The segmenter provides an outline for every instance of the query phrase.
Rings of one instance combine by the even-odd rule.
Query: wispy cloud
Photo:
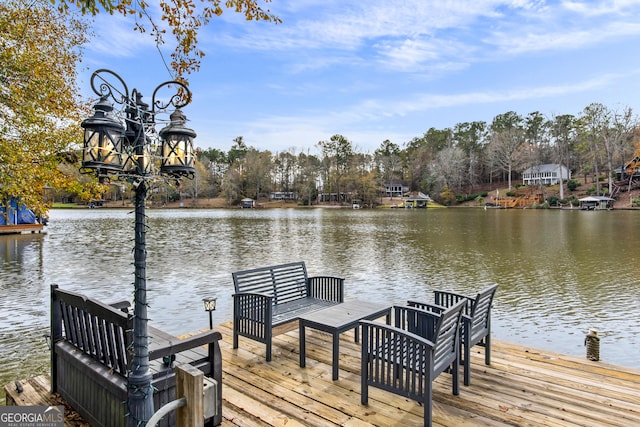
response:
[[[313,135],[318,141],[329,137],[339,129],[344,129],[348,137],[362,140],[364,135],[376,135],[375,125],[366,131],[347,131],[355,128],[362,129],[358,124],[371,123],[427,112],[444,108],[480,106],[525,100],[561,97],[592,90],[606,86],[622,76],[613,74],[587,80],[559,85],[515,88],[502,91],[488,90],[453,94],[439,93],[420,93],[406,99],[367,99],[346,107],[327,112],[315,110],[309,111],[305,114],[289,116],[284,115],[278,116],[268,115],[247,123],[250,132],[245,135],[246,139],[263,147],[277,144],[281,148],[291,141],[304,141],[303,135]]]
[[[103,13],[95,17],[94,29],[99,30],[99,35],[90,42],[86,47],[87,51],[91,52],[93,57],[109,58],[118,57],[122,58],[133,57],[140,54],[142,50],[155,49],[155,44],[151,36],[142,34],[133,30],[134,27],[132,21],[118,15],[110,15]]]
[[[632,53],[640,37],[640,0],[554,0],[411,0],[399,1],[377,0],[279,0],[267,6],[284,20],[283,25],[244,21],[243,17],[230,11],[215,19],[201,34],[200,45],[207,54],[201,72],[190,77],[198,92],[192,108],[203,108],[203,113],[189,114],[195,129],[200,115],[199,141],[228,144],[239,134],[265,149],[277,145],[311,144],[341,132],[352,138],[372,141],[417,136],[430,127],[446,126],[487,116],[493,110],[548,109],[569,106],[574,114],[585,106],[576,103],[620,97],[619,102],[634,103],[638,79],[630,75],[640,68],[640,59]],[[90,47],[92,61],[109,60],[146,74],[158,71],[141,57],[158,54],[151,37],[132,32],[132,22],[110,16],[97,22],[98,37]],[[225,119],[211,120],[218,115]]]

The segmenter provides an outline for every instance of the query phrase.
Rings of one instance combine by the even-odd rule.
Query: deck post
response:
[[[204,373],[190,364],[176,366],[176,399],[185,398],[187,402],[186,406],[178,408],[176,414],[176,427],[204,427]]]

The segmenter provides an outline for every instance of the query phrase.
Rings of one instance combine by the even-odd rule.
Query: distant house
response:
[[[386,197],[403,197],[409,190],[408,181],[389,181],[385,186],[385,191]]]
[[[345,202],[350,199],[352,193],[342,192],[340,194],[336,193],[320,193],[318,196],[318,201],[321,202],[336,202],[341,203]]]
[[[296,192],[271,192],[270,195],[270,200],[297,200],[298,198],[298,193]]]
[[[557,184],[561,181],[567,181],[571,179],[571,171],[565,166],[558,164],[544,164],[531,167],[522,172],[523,185],[537,185],[541,184],[546,185],[553,185]]]

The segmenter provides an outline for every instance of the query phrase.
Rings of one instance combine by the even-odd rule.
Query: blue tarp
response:
[[[9,210],[8,221],[5,219],[6,207],[0,207],[0,225],[28,224],[37,224],[37,218],[35,214],[23,204],[19,208],[16,199],[12,199],[9,206]]]

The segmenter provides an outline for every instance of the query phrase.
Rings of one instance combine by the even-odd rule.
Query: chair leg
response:
[[[424,409],[424,427],[432,427],[432,379],[426,378],[427,385],[426,385],[423,405]]]
[[[271,324],[268,324],[263,326],[264,330],[264,334],[266,342],[266,361],[269,362],[272,360],[272,340],[273,336],[272,332],[272,328]]]
[[[490,334],[489,332],[485,338],[485,363],[486,365],[490,365],[491,342]]]
[[[459,395],[459,372],[460,364],[459,357],[454,361],[453,365],[452,380],[452,391],[453,395]]]
[[[470,383],[470,344],[469,346],[467,342],[463,345],[464,351],[463,367],[464,371],[464,385],[469,387]]]
[[[368,405],[368,387],[369,365],[369,356],[368,352],[369,346],[369,329],[367,325],[363,325],[362,335],[361,340],[361,364],[360,362],[361,370],[361,405]]]
[[[368,405],[368,387],[366,377],[363,376],[361,382],[361,404],[364,405]]]

